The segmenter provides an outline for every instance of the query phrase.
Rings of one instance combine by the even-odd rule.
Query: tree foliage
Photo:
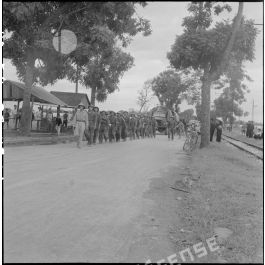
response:
[[[202,70],[209,65],[209,72],[212,73],[216,71],[222,60],[224,52],[232,31],[232,24],[227,21],[223,21],[216,24],[214,28],[207,30],[202,28],[195,31],[187,30],[182,35],[177,37],[175,42],[171,50],[168,54],[168,58],[172,66],[173,66],[177,69],[183,69],[191,67],[195,70],[201,69]],[[256,38],[257,31],[254,26],[254,22],[251,20],[244,20],[243,18],[239,29],[236,35],[236,39],[232,49],[230,60],[226,63],[229,63],[232,59],[233,61],[242,62],[246,60],[251,61],[254,59],[255,38]],[[224,68],[222,73],[226,73]]]
[[[136,10],[137,5],[145,6],[146,2],[33,2],[3,2],[3,31],[8,33],[9,37],[5,38],[3,51],[4,57],[10,59],[15,66],[20,79],[26,83],[26,87],[23,102],[21,126],[23,133],[28,134],[30,130],[30,120],[31,115],[30,108],[31,87],[34,82],[38,82],[43,85],[52,84],[57,80],[65,77],[72,69],[73,65],[84,66],[97,54],[106,49],[113,46],[116,41],[120,41],[125,48],[137,33],[142,32],[145,36],[151,33],[149,21],[137,15]],[[71,54],[63,55],[55,51],[52,45],[52,39],[63,29],[67,29],[71,31],[76,35],[78,44],[75,50]],[[41,67],[36,68],[34,63],[36,59],[40,59],[43,63]]]
[[[190,79],[186,80],[185,79],[183,73],[179,72],[175,72],[177,71],[170,69],[162,72],[156,77],[152,80],[152,89],[157,97],[161,105],[171,109],[177,108],[177,107],[181,102],[181,94],[191,85],[190,83]]]
[[[240,107],[240,104],[235,100],[233,100],[233,96],[229,90],[230,89],[225,89],[224,93],[214,101],[215,107],[215,112],[216,116],[222,117],[224,121],[224,122],[228,122],[232,123],[234,120],[234,116],[236,116],[240,117],[243,115],[243,111]]]
[[[210,89],[213,82],[219,79],[221,75],[226,74],[226,70],[231,62],[235,62],[241,64],[245,61],[252,61],[254,58],[254,48],[257,31],[252,20],[246,20],[242,18],[243,6],[242,2],[239,3],[238,12],[232,23],[228,21],[223,21],[212,25],[213,19],[213,15],[217,15],[221,12],[225,10],[231,11],[230,5],[225,4],[221,5],[216,2],[194,2],[189,5],[188,10],[191,15],[183,19],[184,33],[176,38],[175,42],[172,46],[171,50],[167,55],[171,65],[177,70],[185,69],[190,67],[194,69],[202,72],[201,81],[202,81],[201,92],[201,102],[198,107],[201,105],[201,113],[200,117],[202,122],[201,147],[206,147],[209,143],[210,111]]]
[[[189,105],[194,105],[200,102],[201,100],[201,96],[200,92],[201,86],[201,82],[200,78],[202,74],[201,71],[197,70],[196,71],[191,68],[187,68],[187,69],[180,71],[182,79],[186,84],[186,88],[181,94],[181,98],[182,100],[186,100]]]
[[[92,60],[91,60],[86,64],[84,72],[82,79],[82,83],[87,87],[91,87],[92,91],[91,101],[94,106],[95,100],[96,99],[101,102],[107,100],[107,95],[113,92],[118,89],[118,85],[121,78],[125,72],[133,66],[133,57],[129,54],[124,52],[119,48],[115,47],[109,51],[98,55]]]

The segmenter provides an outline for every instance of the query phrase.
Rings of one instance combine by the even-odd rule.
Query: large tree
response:
[[[181,102],[181,95],[190,85],[190,80],[185,80],[183,76],[183,73],[179,72],[177,72],[173,69],[169,69],[162,72],[156,77],[153,79],[151,83],[152,89],[157,97],[161,105],[171,109],[177,109],[177,107]]]
[[[236,101],[235,100],[233,94],[229,89],[225,89],[224,93],[214,101],[215,109],[215,115],[219,117],[222,117],[224,122],[228,122],[231,124],[234,122],[235,118],[235,116],[241,117],[243,115],[243,111],[240,107],[240,104]]]
[[[231,126],[235,120],[235,116],[241,117],[243,114],[243,109],[239,106],[246,101],[245,94],[249,91],[244,81],[245,80],[252,81],[250,77],[246,74],[243,68],[241,63],[231,62],[226,72],[225,76],[216,82],[216,88],[224,89],[222,93],[214,102],[215,108],[215,112],[217,116],[221,116],[225,122],[230,122]]]
[[[10,35],[4,42],[4,57],[10,59],[16,67],[19,76],[26,84],[26,89],[24,93],[22,112],[21,129],[22,133],[28,135],[30,131],[31,112],[30,105],[31,89],[34,82],[38,82],[43,84],[52,83],[59,79],[64,78],[69,71],[72,72],[72,68],[75,64],[80,67],[85,66],[91,57],[113,44],[118,39],[123,47],[130,43],[132,37],[141,31],[145,35],[150,34],[150,25],[148,21],[136,15],[136,5],[140,5],[144,7],[147,3],[143,2],[136,3],[134,2],[3,2],[3,30]],[[60,33],[62,29],[67,29],[73,32],[77,38],[77,47],[72,53],[64,55],[60,54],[61,50],[61,42]],[[56,35],[59,39],[58,54],[52,45],[52,40]],[[42,59],[43,65],[39,71],[35,66],[35,59]]]
[[[133,58],[130,54],[123,52],[120,48],[114,47],[108,51],[98,55],[92,60],[87,63],[84,71],[84,75],[82,79],[83,84],[88,88],[91,88],[91,104],[95,106],[95,100],[101,102],[107,100],[107,95],[113,92],[118,89],[118,85],[121,78],[125,72],[133,66]]]
[[[212,83],[218,79],[225,71],[231,60],[241,62],[248,60],[252,61],[254,57],[254,50],[255,40],[257,32],[252,21],[246,21],[242,19],[243,7],[243,2],[239,3],[238,13],[231,24],[228,20],[217,23],[212,28],[213,17],[213,13],[218,14],[226,8],[229,12],[232,8],[226,4],[222,6],[215,2],[194,2],[189,5],[188,11],[192,14],[183,20],[184,32],[182,35],[178,36],[168,55],[171,65],[178,70],[191,67],[195,70],[200,70],[202,73],[201,79],[202,83],[201,90],[201,102],[202,110],[201,121],[202,125],[201,136],[201,147],[205,147],[209,144],[210,110],[210,91]]]

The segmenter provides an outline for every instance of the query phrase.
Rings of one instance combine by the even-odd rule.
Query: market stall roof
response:
[[[90,104],[90,102],[88,98],[87,94],[83,93],[77,93],[67,92],[55,91],[51,91],[51,93],[64,102],[66,102],[69,106],[74,107],[75,107],[81,102],[85,105],[85,109],[86,107],[87,109]]]
[[[12,101],[16,100],[22,101],[25,88],[26,88],[25,84],[9,80],[5,80],[3,83],[3,100],[6,101]],[[31,99],[35,102],[53,104],[53,105],[68,106],[67,104],[58,98],[54,95],[44,89],[44,88],[36,86],[32,86],[31,97]]]

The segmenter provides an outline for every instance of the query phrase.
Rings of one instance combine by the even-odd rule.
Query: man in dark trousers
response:
[[[216,127],[217,133],[216,140],[217,142],[221,142],[222,130],[222,126],[223,124],[221,120],[217,119],[216,120]]]
[[[247,131],[246,136],[250,138],[254,137],[253,136],[254,128],[254,123],[251,121],[250,120],[247,124]]]
[[[86,130],[86,135],[85,135],[87,139],[88,142],[87,143],[88,145],[92,145],[94,136],[94,132],[96,124],[96,120],[95,117],[96,115],[94,111],[93,112],[93,107],[95,106],[90,105],[88,108],[88,118],[89,124],[87,132]]]
[[[99,143],[101,144],[103,143],[103,139],[104,139],[106,143],[107,141],[109,136],[108,131],[109,133],[109,121],[108,116],[107,116],[105,111],[101,111],[100,113],[99,128]]]
[[[111,143],[115,141],[116,130],[117,126],[117,122],[116,113],[114,111],[110,111],[109,120],[110,124],[109,131],[109,142],[111,142]]]
[[[216,129],[216,123],[214,118],[211,118],[210,123],[210,141],[212,142],[213,137],[215,129]]]
[[[96,144],[99,134],[99,129],[100,117],[99,108],[95,106],[94,105],[93,110],[95,113],[95,126],[93,140],[93,144]]]

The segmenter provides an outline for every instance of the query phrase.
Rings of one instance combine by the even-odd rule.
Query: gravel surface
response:
[[[183,140],[168,141],[166,137],[161,135],[156,138],[87,147],[85,143],[81,150],[77,149],[74,143],[45,146],[10,147],[5,149],[4,166],[4,262],[169,262],[169,256],[182,263],[180,252],[189,249],[193,255],[191,260],[186,256],[186,262],[263,262],[262,218],[263,214],[263,194],[262,163],[251,156],[223,142],[219,143],[212,142],[208,149],[197,149],[191,155],[182,151]],[[206,241],[216,235],[219,250],[210,251]],[[194,252],[194,244],[203,244],[207,251],[203,258]]]

